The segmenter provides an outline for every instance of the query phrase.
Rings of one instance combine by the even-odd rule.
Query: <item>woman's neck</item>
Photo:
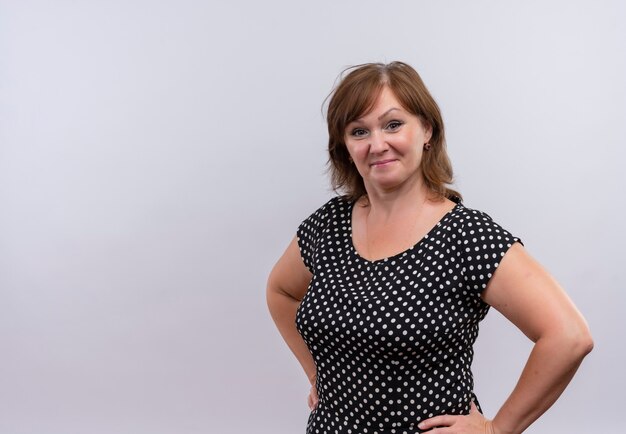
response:
[[[409,185],[405,184],[390,190],[385,190],[373,188],[366,186],[367,197],[359,199],[359,202],[369,207],[368,214],[372,217],[383,220],[388,220],[409,213],[421,212],[423,207],[435,201],[432,193],[425,185],[422,179],[420,178]]]

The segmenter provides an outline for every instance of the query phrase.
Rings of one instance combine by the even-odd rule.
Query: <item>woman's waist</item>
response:
[[[325,433],[330,434],[356,433],[393,434],[416,434],[424,432],[417,427],[421,421],[440,414],[468,414],[471,395],[468,399],[467,408],[460,412],[458,408],[447,408],[437,413],[423,412],[424,408],[418,409],[418,405],[414,408],[409,407],[401,409],[388,406],[378,408],[361,403],[355,402],[355,407],[349,410],[320,399],[317,408],[311,412],[309,419],[309,428],[306,432],[316,432],[314,428],[323,428]]]
[[[473,382],[469,380],[429,378],[406,378],[373,374],[371,378],[366,377],[355,379],[325,376],[322,372],[318,372],[317,387],[320,406],[354,424],[370,423],[376,428],[382,429],[402,427],[409,428],[428,418],[443,414],[468,414],[473,396]]]

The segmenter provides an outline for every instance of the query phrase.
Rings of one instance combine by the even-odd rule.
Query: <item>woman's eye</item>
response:
[[[386,129],[393,131],[396,130],[401,127],[403,123],[400,121],[394,121],[396,120],[392,121],[387,124]]]
[[[367,134],[367,131],[361,128],[357,128],[353,130],[352,129],[351,135],[355,137],[361,137]]]

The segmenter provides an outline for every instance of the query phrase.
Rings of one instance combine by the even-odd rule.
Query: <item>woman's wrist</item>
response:
[[[316,381],[316,378],[317,374],[315,373],[310,376],[309,375],[309,380],[311,385],[315,385]]]
[[[487,421],[488,425],[486,432],[488,434],[511,434],[514,432],[510,431],[507,431],[498,426],[494,419]]]

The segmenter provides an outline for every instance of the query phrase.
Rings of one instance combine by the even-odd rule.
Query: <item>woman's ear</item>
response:
[[[427,143],[431,140],[432,136],[432,126],[427,121],[423,120],[420,119],[423,128],[425,132],[424,143]]]

